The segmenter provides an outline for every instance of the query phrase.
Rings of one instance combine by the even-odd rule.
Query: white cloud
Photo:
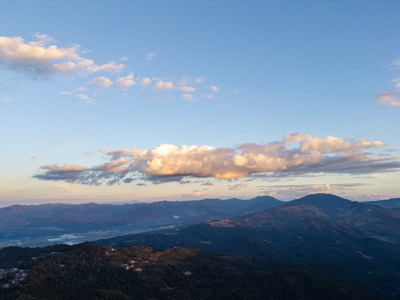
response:
[[[140,84],[146,86],[151,84],[152,82],[152,80],[148,77],[142,77],[142,80]]]
[[[382,93],[375,95],[375,100],[380,103],[385,104],[389,106],[400,106],[400,93],[394,92],[385,92],[387,93]]]
[[[76,94],[75,97],[76,97],[83,100],[91,100],[93,99],[89,97],[85,94],[81,93],[82,94]]]
[[[48,43],[52,42],[56,42],[57,41],[53,38],[45,34],[41,34],[37,32],[36,34],[35,32],[35,37],[36,37],[38,41],[37,42],[32,42],[33,45],[37,44],[35,45],[43,46]]]
[[[149,53],[147,53],[146,56],[146,61],[150,61],[154,59],[155,55],[155,53],[153,52]]]
[[[124,65],[120,64],[117,65],[116,63],[112,62],[102,65],[95,65],[93,61],[94,60],[84,59],[77,62],[74,62],[70,61],[59,64],[55,64],[54,67],[55,70],[71,74],[75,72],[84,71],[89,73],[104,72],[115,72],[120,71],[123,69]]]
[[[177,85],[180,86],[184,86],[192,82],[192,78],[187,76],[185,77],[184,77],[180,80],[178,81]]]
[[[203,197],[205,194],[201,192],[196,190],[197,191],[195,191],[188,193],[181,193],[179,196],[183,198],[189,197],[187,198],[199,197]]]
[[[191,101],[193,101],[193,95],[189,94],[183,94],[181,97],[186,100]]]
[[[0,36],[0,61],[5,67],[13,71],[26,73],[38,76],[44,76],[57,73],[64,73],[70,75],[77,73],[84,73],[107,72],[121,71],[125,65],[111,62],[101,65],[97,65],[92,60],[82,57],[79,52],[80,46],[76,45],[68,48],[63,48],[56,45],[45,45],[55,40],[45,35],[36,34],[37,40],[26,43],[22,37],[10,37]]]
[[[215,86],[210,86],[210,90],[214,92],[218,92],[219,91],[219,87]]]
[[[179,89],[180,90],[186,93],[190,93],[195,91],[196,90],[192,87],[188,86],[183,86],[179,87]]]
[[[59,95],[71,95],[74,93],[71,91],[61,91],[60,90]]]
[[[129,59],[127,56],[123,56],[119,59],[122,61],[128,61]]]
[[[285,139],[288,144],[295,142],[301,142],[300,149],[304,152],[317,151],[321,153],[325,153],[346,152],[352,151],[363,148],[383,147],[384,143],[377,141],[372,142],[365,139],[361,139],[357,141],[349,141],[343,138],[340,138],[329,136],[325,138],[316,138],[310,134],[296,133],[286,135]]]
[[[72,95],[75,97],[82,100],[85,100],[86,103],[91,103],[92,105],[95,101],[95,99],[83,93],[78,94]]]
[[[78,87],[76,91],[79,92],[84,92],[88,91],[88,89],[83,87],[79,87],[79,89]]]
[[[158,81],[155,86],[156,89],[160,91],[169,90],[174,88],[174,84],[172,82],[166,81]]]
[[[106,88],[112,87],[113,83],[109,78],[102,76],[101,77],[97,77],[93,79],[90,83],[95,86],[100,86]]]
[[[116,80],[116,85],[121,88],[127,88],[131,86],[136,84],[135,80],[134,82],[134,77],[132,73],[130,73],[130,74],[124,77],[122,77]]]
[[[196,85],[202,83],[206,80],[206,77],[204,76],[195,77],[185,76],[178,81],[177,85],[181,87],[183,86],[192,85]]]
[[[8,97],[3,97],[2,100],[7,102],[12,101],[12,98]]]

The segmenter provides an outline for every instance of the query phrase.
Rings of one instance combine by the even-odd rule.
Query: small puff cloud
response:
[[[168,81],[158,81],[155,86],[156,90],[162,91],[169,90],[174,88],[174,84],[172,82]]]
[[[142,77],[142,80],[140,84],[146,86],[151,84],[152,82],[152,80],[148,77]]]
[[[116,80],[116,85],[120,88],[127,88],[131,86],[136,84],[135,80],[134,82],[134,77],[133,73],[130,73],[130,74],[124,77],[122,77]]]
[[[113,83],[109,78],[102,76],[101,77],[97,77],[93,79],[90,83],[95,86],[99,86],[101,87],[108,88],[112,86],[113,84]]]
[[[151,150],[126,149],[104,152],[109,156],[110,161],[98,166],[79,170],[80,176],[73,174],[76,183],[99,184],[103,182],[110,184],[123,181],[125,176],[151,181],[157,183],[172,181],[179,181],[186,177],[226,179],[233,179],[259,173],[271,177],[282,177],[326,173],[349,174],[365,174],[400,170],[400,162],[398,157],[390,157],[381,153],[376,153],[365,150],[383,147],[384,143],[365,139],[355,140],[332,137],[318,138],[310,134],[297,133],[287,135],[284,140],[263,144],[242,144],[234,148],[222,147],[218,148],[206,145],[200,146],[178,146],[166,144],[161,145]],[[65,165],[60,169],[47,166],[41,167],[47,172],[33,176],[37,179],[61,180],[60,170],[65,169]],[[71,182],[71,176],[64,180]]]
[[[179,91],[180,90],[186,93],[190,93],[195,91],[196,90],[192,87],[188,86],[181,86],[183,87],[179,87]]]
[[[216,86],[210,86],[210,90],[214,92],[218,92],[219,90],[220,89]]]

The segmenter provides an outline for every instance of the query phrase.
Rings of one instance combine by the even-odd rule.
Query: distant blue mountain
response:
[[[124,231],[157,228],[164,226],[182,226],[242,215],[277,206],[285,203],[272,197],[265,196],[248,200],[232,199],[225,200],[215,199],[208,199],[192,201],[163,201],[151,203],[142,203],[118,205],[89,203],[76,205],[68,204],[17,205],[0,208],[0,241],[3,245],[7,245],[7,240],[13,240],[36,239],[52,237],[62,234],[98,231]]]
[[[400,198],[392,198],[394,199],[383,200],[373,201],[365,202],[365,203],[373,205],[377,205],[383,207],[398,211],[400,212]]]

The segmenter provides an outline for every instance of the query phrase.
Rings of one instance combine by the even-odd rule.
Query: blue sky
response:
[[[394,1],[154,1],[3,1],[0,5],[0,132],[1,143],[0,198],[1,203],[38,203],[56,201],[86,202],[91,201],[105,202],[135,200],[144,201],[167,199],[196,199],[210,197],[234,197],[247,198],[267,194],[282,199],[289,199],[315,192],[328,192],[359,200],[399,197],[399,168],[400,56],[400,2]],[[122,148],[130,151],[114,153]]]

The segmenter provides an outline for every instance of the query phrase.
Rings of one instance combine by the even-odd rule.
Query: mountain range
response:
[[[285,202],[267,196],[247,200],[233,199],[224,200],[214,199],[207,199],[196,201],[164,201],[148,203],[116,205],[91,203],[74,205],[64,204],[16,205],[0,209],[0,245],[43,245],[63,241],[61,237],[67,234],[80,234],[90,232],[107,231],[109,235],[114,236],[125,232],[144,231],[167,226],[183,226],[246,214],[280,205]],[[95,239],[89,235],[83,235],[83,241]]]
[[[28,228],[34,224],[44,224],[74,229],[77,224],[90,224],[90,228],[103,221],[100,228],[111,226],[147,226],[156,230],[144,233],[119,236],[73,246],[58,245],[41,248],[6,247],[0,250],[0,267],[18,266],[30,272],[22,286],[0,291],[5,299],[24,298],[57,299],[86,298],[91,294],[101,299],[145,299],[150,297],[162,299],[248,298],[255,299],[399,299],[400,292],[400,212],[396,211],[398,199],[362,203],[352,201],[328,194],[314,194],[287,202],[283,202],[270,197],[260,197],[249,200],[231,199],[227,200],[209,199],[197,201],[147,203],[115,207],[89,204],[77,206],[70,206],[44,205],[46,213],[40,215],[38,207],[28,207],[34,214],[30,215],[21,207],[13,207],[1,211],[11,223],[13,214],[26,221],[19,228]],[[160,228],[163,224],[174,226]],[[57,223],[62,218],[65,223]]]
[[[333,195],[325,194],[315,194],[291,201],[282,205],[248,215],[193,225],[180,230],[123,236],[97,242],[119,247],[125,247],[135,245],[143,245],[161,249],[167,249],[175,246],[213,251],[234,255],[253,256],[280,262],[311,265],[320,272],[331,278],[341,279],[351,283],[361,285],[365,288],[373,286],[377,290],[384,291],[389,295],[399,295],[400,269],[400,213],[380,206],[350,201]]]
[[[275,207],[293,205],[302,201],[304,205],[324,205],[325,209],[329,204],[326,199],[321,204],[304,201],[313,201],[309,198],[284,202],[268,196],[261,196],[249,200],[231,199],[226,200],[210,199],[187,201],[163,201],[151,203],[141,203],[117,205],[92,203],[75,205],[65,204],[15,205],[0,209],[0,248],[9,245],[25,245],[29,246],[53,244],[58,242],[75,243],[83,241],[122,235],[122,234],[142,232],[171,227],[179,227],[251,214],[256,212]],[[398,236],[397,215],[400,211],[400,199],[392,199],[365,203],[343,201],[339,203],[335,203],[336,211],[332,210],[323,218],[338,221],[344,224],[360,226],[374,234],[377,238],[397,240]],[[376,208],[368,214],[368,209],[372,204]],[[351,209],[355,210],[347,218],[346,215]],[[385,223],[379,222],[382,218],[386,219]],[[384,207],[379,210],[377,207]]]

